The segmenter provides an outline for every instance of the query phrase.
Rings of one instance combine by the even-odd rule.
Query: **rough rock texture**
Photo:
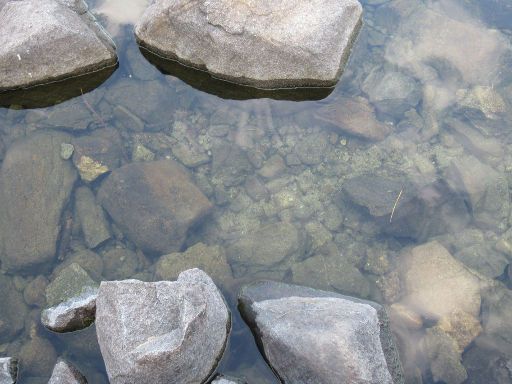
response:
[[[25,316],[27,315],[28,310],[23,301],[23,297],[21,293],[17,291],[10,277],[6,275],[0,274],[0,290],[1,294],[0,307],[0,343],[11,340],[19,332],[23,329]]]
[[[75,2],[47,0],[23,0],[21,1],[9,1],[0,9],[0,91],[27,87],[98,71],[104,68],[114,66],[117,61],[114,44],[87,10],[87,5],[82,1]]]
[[[4,357],[0,359],[0,383],[5,384],[15,384],[17,380],[18,368],[18,363],[17,359],[10,357]]]
[[[62,210],[68,201],[74,183],[76,179],[76,173],[71,164],[60,157],[60,147],[62,142],[69,142],[69,136],[63,133],[49,131],[41,133],[37,133],[12,145],[5,157],[0,174],[0,234],[2,234],[0,256],[3,270],[14,271],[26,269],[52,261],[56,254],[56,245],[60,229],[60,221]]]
[[[80,371],[70,363],[64,360],[59,359],[56,364],[54,368],[48,384],[87,384],[86,378],[82,375]]]
[[[292,0],[240,1],[226,0],[200,1],[192,3],[181,1],[159,0],[149,6],[135,28],[135,33],[140,44],[151,51],[166,58],[177,59],[182,63],[206,70],[217,77],[246,85],[268,88],[295,86],[331,86],[336,83],[348,58],[351,46],[360,27],[362,10],[361,5],[355,0],[316,0],[310,1]]]
[[[89,248],[94,248],[110,238],[111,235],[108,223],[106,220],[103,208],[97,204],[93,192],[87,187],[84,186],[77,189],[75,193],[75,205],[83,235],[86,243]]]
[[[155,384],[174,383],[202,383],[211,375],[224,350],[230,327],[230,315],[222,296],[210,278],[199,269],[192,269],[181,273],[175,282],[164,281],[151,283],[146,283],[136,280],[101,282],[97,303],[96,329],[102,355],[106,366],[109,379],[112,384],[149,382]]]
[[[182,170],[178,164],[170,160],[162,160],[153,162],[133,163],[114,170],[103,183],[97,195],[100,202],[123,232],[144,251],[155,252],[162,254],[180,250],[186,237],[189,227],[197,223],[209,212],[212,207],[209,201],[191,181],[188,175]]]
[[[379,304],[333,293],[302,287],[267,281],[262,281],[245,287],[240,295],[239,302],[243,317],[249,323],[266,358],[283,383],[342,383],[367,384],[404,383],[397,352],[389,329],[386,312]]]

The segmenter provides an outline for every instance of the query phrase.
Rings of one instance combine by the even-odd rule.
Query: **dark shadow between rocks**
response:
[[[241,85],[219,79],[214,77],[206,71],[190,67],[182,64],[174,60],[164,58],[156,54],[141,46],[138,47],[144,57],[161,72],[166,75],[174,76],[193,87],[201,91],[226,99],[243,100],[259,98],[268,98],[278,100],[303,101],[311,101],[324,99],[330,95],[335,87],[323,87],[264,89]]]
[[[0,107],[14,107],[24,109],[49,107],[63,102],[74,97],[84,94],[96,88],[108,79],[118,67],[118,62],[116,65],[104,68],[100,70],[82,75],[52,82],[33,86],[26,88],[0,92]]]

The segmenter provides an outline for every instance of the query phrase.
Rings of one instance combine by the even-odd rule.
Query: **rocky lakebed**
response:
[[[0,384],[137,384],[141,383],[234,384],[512,384],[512,134],[512,8],[507,0],[205,0],[0,0]]]

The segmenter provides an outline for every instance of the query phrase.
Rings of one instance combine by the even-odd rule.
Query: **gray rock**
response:
[[[139,261],[136,253],[128,249],[116,247],[106,252],[103,256],[104,271],[103,275],[108,280],[120,280],[128,278],[134,275],[138,269],[139,265]]]
[[[235,378],[222,375],[217,375],[213,381],[212,380],[211,384],[246,384],[246,382],[242,380]]]
[[[210,278],[199,269],[193,269],[181,273],[175,282],[164,281],[151,283],[146,283],[136,280],[101,282],[97,303],[96,325],[98,340],[111,384],[143,382],[162,384],[171,382],[180,383],[201,383],[207,380],[215,368],[224,350],[230,327],[230,315],[222,296]]]
[[[42,307],[46,304],[45,291],[47,284],[48,286],[48,281],[46,277],[42,275],[39,275],[28,284],[25,288],[23,292],[23,296],[25,301],[28,305],[33,305],[38,307]]]
[[[509,319],[512,314],[512,292],[504,286],[499,285],[483,292],[482,297],[482,324],[484,332],[476,340],[477,344],[500,351],[506,355],[511,357],[512,351],[512,326]]]
[[[87,187],[84,186],[77,189],[75,193],[75,205],[85,242],[89,248],[94,248],[106,241],[111,237],[109,226],[102,207],[96,203],[95,197],[92,191]]]
[[[134,29],[139,44],[159,55],[167,58],[176,59],[185,64],[205,70],[219,78],[243,84],[266,88],[309,86],[333,86],[338,79],[349,56],[350,50],[360,28],[362,8],[358,2],[353,0],[339,0],[335,1],[317,0],[310,2],[284,0],[242,3],[230,0],[201,1],[187,6],[186,1],[159,0],[149,6]]]
[[[26,306],[23,301],[23,297],[21,293],[17,291],[10,278],[6,275],[0,274],[0,291],[2,294],[2,300],[0,300],[0,343],[10,340],[24,328],[24,319],[28,311]]]
[[[390,331],[385,309],[378,304],[334,293],[269,281],[262,281],[245,287],[239,297],[239,307],[245,320],[251,327],[259,345],[267,360],[283,383],[397,383],[404,383],[400,362]]]
[[[22,345],[19,355],[19,360],[23,369],[23,375],[49,378],[57,359],[57,354],[54,347],[51,342],[46,339],[36,335]]]
[[[4,357],[0,359],[0,383],[5,384],[15,384],[17,380],[18,370],[18,363],[17,359],[10,357]]]
[[[66,255],[66,259],[62,263],[55,267],[52,275],[57,275],[63,269],[69,266],[70,264],[75,263],[79,265],[90,275],[92,279],[96,281],[100,281],[103,273],[104,266],[102,258],[94,252],[86,249],[83,249],[71,254]]]
[[[509,264],[509,260],[501,253],[492,248],[490,245],[484,244],[476,244],[462,249],[453,255],[453,256],[470,268],[489,278],[495,278],[503,274],[507,265]]]
[[[69,199],[73,185],[76,179],[76,173],[71,164],[60,157],[60,147],[62,143],[70,141],[70,137],[64,133],[49,131],[35,134],[12,145],[7,153],[2,166],[0,178],[0,231],[2,235],[0,257],[3,269],[10,271],[26,270],[43,264],[48,265],[54,258],[56,254],[56,245],[60,229],[59,223],[63,208]]]
[[[87,10],[85,3],[79,1],[72,3],[63,1],[45,0],[24,0],[22,1],[8,1],[0,11],[0,91],[21,88],[77,76],[101,70],[101,69],[114,66],[117,62],[114,44]]]
[[[42,311],[41,317],[41,321],[44,326],[49,329],[56,332],[67,332],[79,330],[88,327],[94,321],[95,311],[95,302],[98,290],[97,285],[81,267],[77,263],[73,263],[61,270],[52,282],[47,286],[46,291],[47,302],[49,307]]]
[[[239,277],[246,273],[248,267],[252,270],[261,270],[278,269],[278,265],[290,259],[299,260],[303,258],[305,253],[305,239],[299,230],[294,225],[287,223],[281,222],[267,225],[254,232],[247,234],[239,240],[227,248],[227,256],[233,271],[235,277]]]
[[[223,144],[212,148],[212,170],[214,177],[220,181],[225,187],[230,187],[238,185],[245,181],[246,177],[253,172],[253,168],[249,160],[247,155],[238,145],[224,143]]]
[[[60,154],[62,159],[65,160],[66,160],[70,159],[74,151],[74,147],[72,144],[66,143],[62,143],[61,146],[61,150]]]
[[[54,368],[48,384],[87,384],[86,378],[82,375],[80,371],[70,363],[62,359],[59,359],[56,364]]]
[[[171,160],[161,160],[152,162],[134,163],[124,166],[113,171],[102,184],[97,196],[99,201],[107,211],[122,231],[138,246],[144,251],[153,252],[163,254],[174,251],[178,251],[184,243],[188,229],[208,214],[212,206],[208,200],[197,187],[193,184],[188,175],[178,164]]]

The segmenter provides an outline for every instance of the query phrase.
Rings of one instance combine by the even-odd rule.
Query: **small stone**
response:
[[[108,172],[109,172],[109,168],[105,165],[100,162],[93,159],[85,155],[80,157],[76,164],[75,164],[79,172],[80,176],[84,181],[89,182],[93,181],[100,176]]]
[[[104,211],[102,207],[96,203],[95,197],[92,191],[86,186],[78,187],[75,193],[75,205],[85,242],[89,248],[94,248],[105,242],[106,240],[110,239],[111,235],[108,223],[106,219]]]
[[[73,154],[74,150],[74,146],[72,144],[68,143],[61,143],[61,150],[60,155],[62,159],[66,160],[70,159]]]
[[[155,154],[142,144],[136,144],[133,149],[132,154],[132,161],[151,161],[155,160]]]
[[[46,303],[45,290],[48,284],[47,278],[41,275],[39,275],[28,284],[25,288],[23,294],[25,301],[28,305],[31,305],[39,307],[43,307]]]
[[[271,179],[281,175],[285,171],[286,167],[282,157],[276,154],[269,158],[264,164],[262,168],[258,170],[258,174],[267,179]]]
[[[18,361],[16,358],[8,357],[2,357],[0,360],[0,383],[5,384],[14,384],[17,382],[18,370]]]
[[[423,322],[421,316],[408,307],[399,303],[395,303],[390,306],[389,311],[390,319],[392,323],[399,325],[403,325],[409,329],[418,330],[422,328]]]
[[[59,359],[56,364],[54,368],[48,384],[87,384],[86,378],[81,374],[79,370],[70,363],[62,359]]]

